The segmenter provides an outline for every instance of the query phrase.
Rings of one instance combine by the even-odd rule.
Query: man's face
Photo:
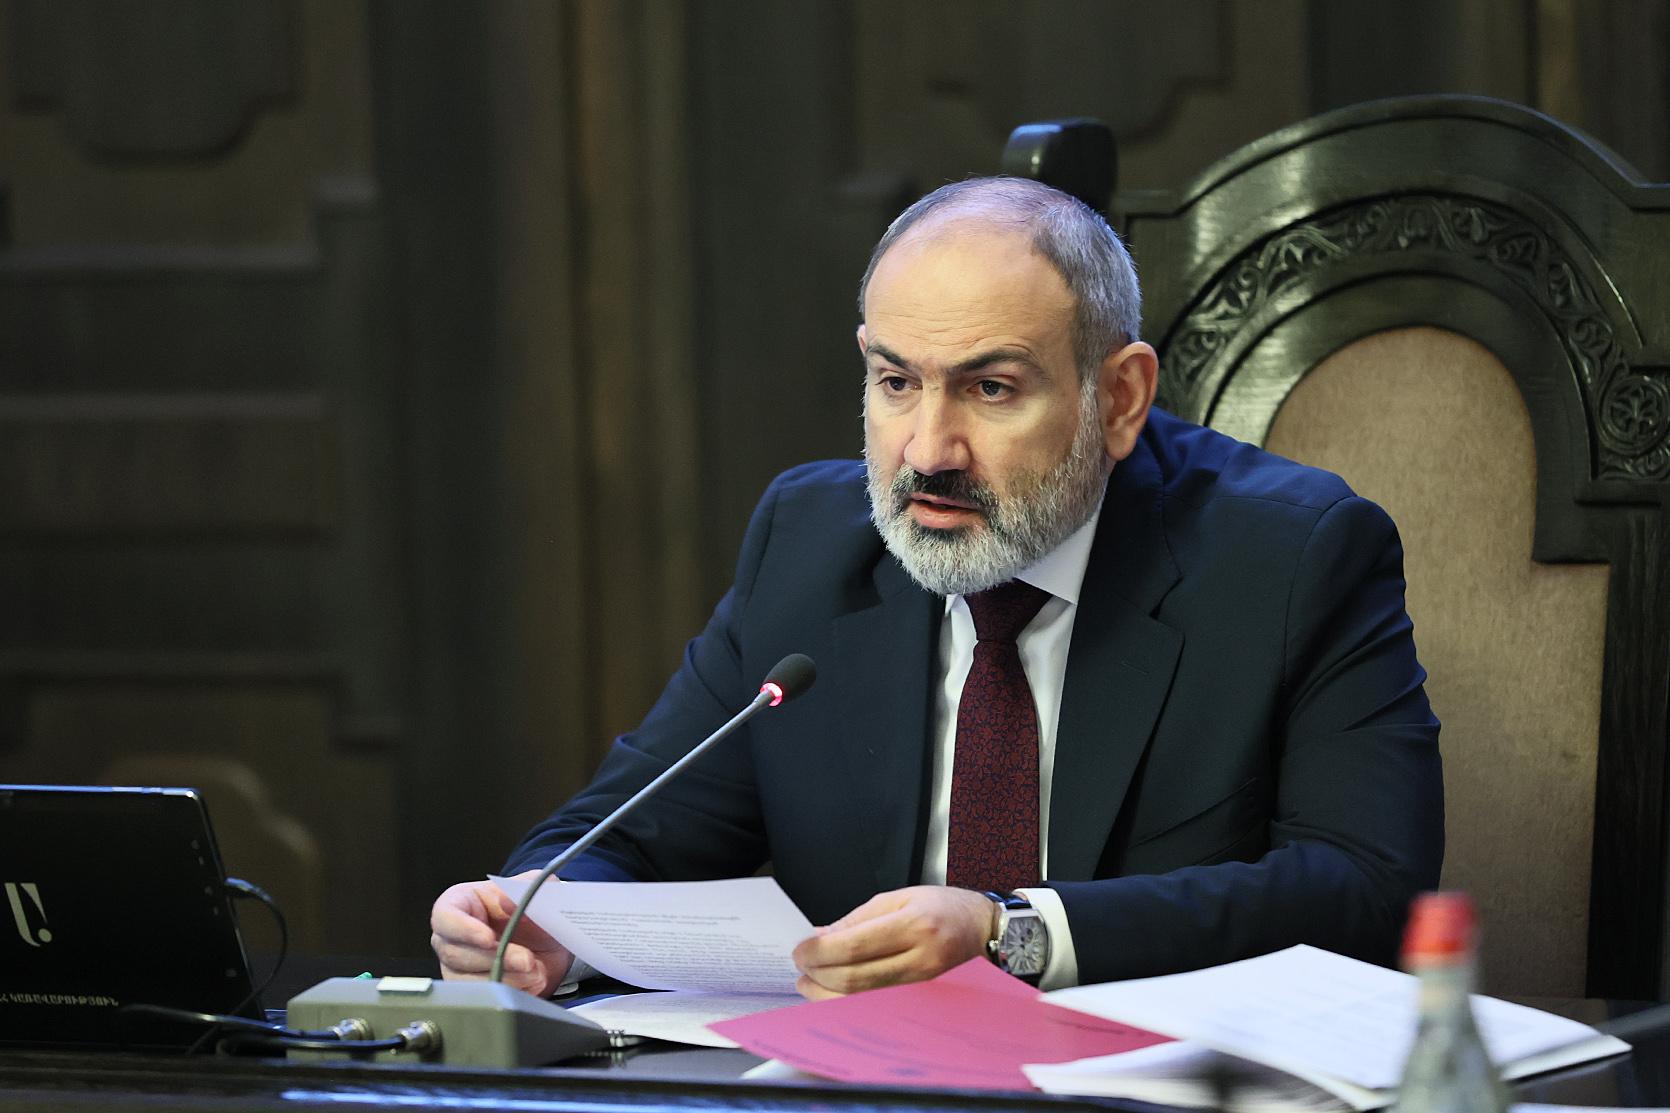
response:
[[[1054,267],[1033,251],[1024,233],[966,220],[902,239],[883,256],[869,283],[859,340],[866,359],[865,447],[872,515],[888,547],[923,587],[941,594],[967,594],[1006,581],[1053,549],[1089,518],[1102,494],[1107,460],[1094,381],[1082,388],[1071,345],[1072,297]]]

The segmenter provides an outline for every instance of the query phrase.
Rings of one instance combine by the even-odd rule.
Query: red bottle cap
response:
[[[1455,891],[1421,893],[1412,904],[1404,940],[1403,957],[1406,966],[1415,962],[1458,958],[1471,953],[1476,941],[1477,919],[1474,905],[1468,893]]]

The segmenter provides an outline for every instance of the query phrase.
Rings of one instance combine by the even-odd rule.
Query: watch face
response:
[[[1035,915],[1013,916],[1006,925],[1002,941],[1003,967],[1007,972],[1017,975],[1035,975],[1044,971],[1048,958],[1048,935],[1041,918]]]

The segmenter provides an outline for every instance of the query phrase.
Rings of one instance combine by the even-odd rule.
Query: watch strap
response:
[[[984,892],[985,896],[997,903],[1000,907],[1008,909],[1027,909],[1033,907],[1026,897],[1011,891],[997,891],[989,890]]]

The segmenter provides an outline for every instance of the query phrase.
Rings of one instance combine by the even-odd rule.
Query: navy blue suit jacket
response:
[[[1340,481],[1154,410],[1135,451],[1112,471],[1073,630],[1054,761],[1047,883],[1062,895],[1084,983],[1196,968],[1304,942],[1374,961],[1392,961],[1410,896],[1437,883],[1442,853],[1442,793],[1437,736],[1403,603],[1402,549],[1390,519]],[[641,727],[616,741],[592,784],[529,835],[507,868],[537,867],[748,702],[769,668],[788,652],[807,652],[820,666],[817,684],[804,698],[764,713],[700,760],[567,871],[569,879],[691,880],[747,875],[768,861],[784,889],[815,923],[830,922],[876,893],[917,883],[926,821],[932,694],[943,598],[920,589],[886,551],[869,520],[861,463],[828,462],[798,467],[773,482],[751,520],[732,586]]]

